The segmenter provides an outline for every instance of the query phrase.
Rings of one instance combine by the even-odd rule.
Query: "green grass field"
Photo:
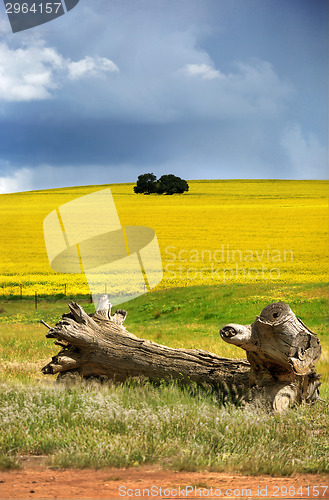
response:
[[[178,470],[197,470],[236,471],[249,474],[270,474],[287,475],[297,472],[329,472],[329,367],[328,288],[324,285],[282,285],[254,284],[250,285],[202,286],[154,291],[124,305],[129,313],[125,323],[128,330],[137,335],[173,347],[200,348],[228,357],[245,357],[243,351],[222,341],[219,335],[219,328],[228,322],[251,323],[267,303],[279,300],[286,301],[306,325],[319,335],[323,350],[317,369],[322,375],[321,397],[328,402],[320,402],[311,407],[303,406],[289,410],[284,416],[272,415],[260,409],[255,412],[228,402],[224,405],[218,395],[194,387],[184,388],[174,384],[127,383],[119,386],[80,382],[69,387],[55,382],[55,377],[41,375],[40,370],[59,349],[44,337],[48,330],[37,322],[42,318],[52,326],[67,309],[68,298],[42,300],[35,311],[33,300],[9,300],[0,302],[0,427],[0,463],[2,468],[19,466],[19,456],[28,454],[47,455],[51,466],[58,467],[128,467],[146,463],[153,463]],[[94,311],[87,298],[80,297],[79,301],[87,311]]]

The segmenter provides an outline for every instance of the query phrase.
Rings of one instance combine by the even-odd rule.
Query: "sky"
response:
[[[172,173],[185,179],[328,179],[328,2],[321,0],[81,0],[75,8],[51,22],[16,33],[12,32],[3,2],[0,6],[0,193],[80,185],[134,182],[141,173],[152,172],[157,176]]]

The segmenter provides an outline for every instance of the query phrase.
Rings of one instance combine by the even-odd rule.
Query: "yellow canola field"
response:
[[[0,195],[0,295],[19,294],[21,285],[23,295],[33,295],[36,289],[39,294],[56,294],[66,292],[70,295],[89,292],[84,274],[60,274],[52,271],[48,262],[43,233],[43,220],[50,211],[78,197],[110,186],[122,226],[146,226],[154,229],[160,246],[164,275],[159,288],[183,286],[262,282],[276,283],[319,283],[328,282],[329,241],[328,230],[328,181],[238,180],[189,181],[190,191],[182,195],[137,195],[133,193],[133,184],[117,184],[106,186],[90,186]]]

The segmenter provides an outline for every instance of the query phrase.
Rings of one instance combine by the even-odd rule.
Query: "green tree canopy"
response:
[[[162,175],[157,182],[156,176],[152,173],[147,173],[138,176],[137,184],[134,187],[134,192],[138,194],[140,193],[149,194],[154,193],[172,195],[172,194],[181,193],[188,191],[189,187],[186,181],[172,174]]]
[[[177,193],[182,193],[188,191],[189,187],[186,181],[172,174],[162,175],[157,184],[157,193],[162,194],[166,194],[171,195]]]
[[[152,173],[145,173],[147,174],[142,174],[138,176],[138,178],[136,186],[134,186],[134,192],[139,194],[140,193],[148,194],[155,193],[157,189],[156,178],[156,176]]]

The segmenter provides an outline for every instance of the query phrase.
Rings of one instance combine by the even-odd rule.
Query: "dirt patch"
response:
[[[101,498],[118,499],[142,498],[163,499],[183,498],[256,499],[292,499],[329,498],[329,474],[324,475],[300,474],[290,477],[244,476],[237,474],[206,472],[176,472],[159,469],[154,466],[146,466],[129,469],[107,469],[97,470],[53,469],[44,467],[44,458],[26,457],[23,461],[24,469],[17,471],[0,471],[0,499],[41,499],[97,499]]]

